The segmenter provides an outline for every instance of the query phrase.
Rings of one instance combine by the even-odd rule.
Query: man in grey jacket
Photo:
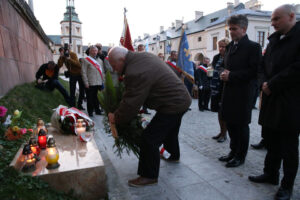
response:
[[[139,177],[128,181],[129,186],[143,186],[157,183],[160,161],[159,146],[164,142],[164,147],[171,155],[168,161],[179,161],[180,155],[178,135],[182,117],[189,107],[191,103],[191,97],[181,81],[169,67],[155,55],[146,52],[140,53],[131,52],[124,48],[120,47],[114,47],[109,53],[109,61],[114,70],[125,76],[124,81],[126,88],[121,102],[118,109],[113,113],[109,113],[108,117],[110,122],[120,124],[128,123],[138,113],[141,106],[145,105],[149,108],[157,111],[150,123],[144,131],[142,135],[142,144],[140,148],[140,154],[138,170]]]

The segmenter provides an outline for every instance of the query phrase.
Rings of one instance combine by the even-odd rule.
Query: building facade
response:
[[[274,32],[274,30],[270,23],[271,11],[261,11],[261,3],[256,0],[251,0],[243,4],[236,0],[234,4],[228,2],[226,8],[217,11],[206,15],[199,11],[195,11],[195,19],[184,24],[183,24],[181,20],[177,20],[165,31],[162,26],[159,33],[153,35],[145,34],[143,39],[140,37],[134,41],[134,46],[136,49],[139,44],[143,44],[147,47],[148,45],[148,51],[155,54],[162,53],[165,55],[165,59],[168,59],[172,50],[178,51],[178,49],[183,25],[186,32],[191,54],[194,62],[198,64],[202,62],[204,57],[208,57],[212,60],[214,55],[218,54],[218,48],[217,44],[219,40],[225,37],[230,38],[228,27],[226,23],[227,19],[231,16],[241,14],[247,16],[249,22],[247,32],[249,39],[258,42],[264,49],[267,44],[267,39],[270,34]],[[300,14],[297,14],[297,19],[300,19]],[[297,9],[300,5],[296,5]]]

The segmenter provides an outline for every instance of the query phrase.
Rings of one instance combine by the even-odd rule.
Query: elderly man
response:
[[[120,124],[128,123],[134,116],[138,114],[140,106],[144,104],[148,107],[157,111],[150,123],[144,131],[142,135],[142,144],[140,148],[140,154],[138,170],[138,178],[128,181],[129,186],[143,186],[157,183],[157,179],[159,174],[160,157],[159,150],[159,146],[164,142],[164,147],[171,155],[168,159],[168,161],[178,162],[180,157],[180,152],[179,148],[178,135],[182,117],[189,107],[191,103],[191,98],[182,82],[171,70],[168,66],[155,55],[146,52],[140,53],[131,52],[124,48],[120,47],[114,47],[109,53],[109,61],[114,70],[125,76],[124,82],[126,87],[123,97],[118,109],[113,113],[109,113],[108,117],[110,122]]]
[[[99,102],[97,95],[99,90],[102,90],[104,86],[104,78],[103,63],[101,59],[97,58],[98,48],[95,46],[91,46],[89,49],[89,56],[82,60],[82,78],[86,89],[87,99],[87,110],[90,117],[92,118],[94,110],[97,115],[101,115],[100,105]]]
[[[230,138],[230,153],[227,155],[219,158],[220,161],[227,162],[225,166],[228,167],[237,167],[244,163],[247,154],[249,143],[249,124],[251,121],[251,116],[253,96],[253,89],[255,81],[257,69],[261,59],[261,48],[259,44],[249,40],[246,33],[248,24],[248,20],[246,16],[240,15],[231,16],[228,21],[230,33],[232,40],[226,48],[226,52],[224,58],[224,62],[225,70],[221,73],[220,78],[224,82],[224,86],[221,103],[221,115],[226,124]]]
[[[263,74],[262,81],[262,92],[263,90],[261,109],[259,117],[259,122],[262,126],[262,131],[265,142],[267,153],[265,158],[264,173],[259,176],[249,176],[250,181],[261,183],[270,183],[276,185],[279,183],[279,170],[283,160],[283,171],[284,175],[281,181],[281,185],[275,196],[276,200],[287,200],[291,198],[295,178],[297,174],[299,159],[299,152],[298,148],[299,144],[300,120],[300,65],[300,22],[296,22],[295,7],[291,5],[282,5],[273,12],[271,17],[272,25],[276,31],[269,38],[269,43],[263,58],[262,67]]]

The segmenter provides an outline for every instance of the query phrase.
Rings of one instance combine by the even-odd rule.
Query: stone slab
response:
[[[76,195],[85,200],[94,200],[105,197],[106,193],[106,180],[104,164],[94,139],[87,143],[81,142],[77,136],[70,135],[66,136],[59,133],[50,127],[49,132],[54,137],[59,154],[59,158],[60,168],[50,170],[46,169],[47,163],[45,159],[46,150],[42,150],[40,156],[41,160],[37,162],[35,171],[29,174],[33,176],[38,176],[43,179],[56,189],[60,191],[68,192],[69,190],[73,189]],[[21,156],[22,148],[21,148],[10,165],[16,168],[17,170],[21,170],[24,164],[21,161]]]

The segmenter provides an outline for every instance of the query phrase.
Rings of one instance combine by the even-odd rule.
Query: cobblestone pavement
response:
[[[197,105],[197,100],[193,100],[192,106],[192,110],[186,113],[183,119],[180,131],[180,140],[181,156],[180,163],[174,164],[161,161],[159,181],[158,185],[139,188],[132,188],[127,185],[127,180],[136,177],[136,173],[138,162],[137,158],[133,154],[129,155],[123,155],[122,160],[114,154],[112,147],[114,142],[113,138],[104,133],[101,116],[93,117],[96,123],[97,131],[95,138],[106,166],[106,171],[108,182],[109,195],[110,199],[154,199],[152,200],[168,199],[177,200],[175,199],[220,200],[271,200],[279,187],[266,184],[255,184],[248,181],[248,176],[261,174],[266,150],[253,150],[250,146],[245,164],[237,168],[228,168],[224,167],[224,163],[218,162],[218,157],[229,153],[229,139],[223,143],[218,143],[210,138],[219,133],[219,128],[217,120],[217,114],[209,111],[199,112]],[[250,125],[250,144],[259,142],[261,129],[257,122],[259,110],[253,110],[252,117],[252,122]],[[298,172],[294,188],[293,200],[300,199],[300,177]]]

